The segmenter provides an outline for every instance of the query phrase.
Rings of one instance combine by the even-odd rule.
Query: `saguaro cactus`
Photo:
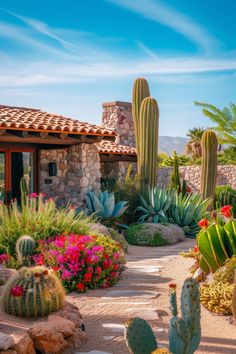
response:
[[[157,159],[158,151],[158,139],[159,117],[159,111],[157,102],[154,98],[148,97],[142,101],[140,112],[140,144],[139,148],[140,150],[139,155],[140,171],[141,175],[142,191],[145,192],[145,186],[152,188],[156,185],[158,161]]]
[[[135,128],[136,148],[138,157],[139,159],[139,155],[140,135],[140,112],[141,104],[144,99],[145,98],[150,96],[149,88],[147,80],[143,78],[137,78],[134,82],[133,86],[132,101],[132,114]],[[139,167],[139,162],[138,164],[138,169]]]
[[[215,132],[210,130],[206,130],[203,135],[201,145],[202,143],[202,154],[201,175],[200,192],[204,199],[211,197],[210,198],[214,199],[215,195],[216,186],[217,170],[217,157],[218,141]]]
[[[201,336],[200,319],[200,303],[199,286],[195,279],[190,278],[185,280],[182,288],[181,299],[181,306],[182,318],[178,317],[177,303],[176,296],[176,291],[174,287],[169,291],[170,307],[172,313],[172,317],[170,321],[169,334],[169,347],[170,351],[174,354],[191,354],[195,352],[198,348],[200,343]]]

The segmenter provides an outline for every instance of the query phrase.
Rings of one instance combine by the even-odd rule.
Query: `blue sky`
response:
[[[200,0],[196,1],[180,0],[51,0],[32,1],[28,0],[0,0],[0,103],[21,106],[33,107],[100,124],[102,102],[118,100],[130,101],[133,81],[136,77],[144,77],[148,79],[152,95],[158,100],[160,111],[160,135],[185,136],[188,129],[197,126],[209,127],[210,123],[193,104],[194,100],[204,101],[222,107],[231,102],[235,103],[236,81],[236,37],[235,0]]]

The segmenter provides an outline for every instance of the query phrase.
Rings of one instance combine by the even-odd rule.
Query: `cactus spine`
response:
[[[185,280],[182,288],[181,299],[181,306],[182,318],[178,317],[177,309],[176,292],[173,288],[169,291],[170,307],[172,313],[172,317],[170,321],[169,334],[169,347],[170,351],[174,354],[191,354],[195,352],[198,348],[200,343],[201,336],[200,319],[200,303],[199,286],[195,279],[190,278]]]
[[[214,199],[215,195],[216,188],[217,166],[217,159],[218,141],[215,132],[210,130],[206,130],[203,134],[202,139],[202,154],[201,175],[200,192],[204,199],[210,198]]]
[[[35,243],[34,239],[30,236],[29,236],[26,235],[19,238],[16,243],[16,250],[18,259],[20,263],[25,265],[30,263],[30,258],[33,254],[35,247]]]
[[[138,159],[140,150],[139,146],[140,144],[140,112],[141,104],[144,99],[145,98],[150,96],[149,88],[147,80],[143,78],[139,78],[134,81],[132,97],[132,113],[135,129],[136,147]],[[138,168],[139,170],[140,165],[138,160]],[[138,170],[138,175],[140,173]]]
[[[140,169],[142,188],[142,193],[145,194],[146,189],[147,185],[150,189],[155,188],[157,176],[158,152],[158,135],[159,115],[159,111],[158,107],[157,102],[154,98],[148,97],[142,101],[140,112],[140,144],[139,148],[140,150],[139,157]]]
[[[4,288],[3,297],[3,305],[6,312],[12,315],[20,317],[36,318],[40,316],[45,316],[58,309],[64,306],[65,297],[64,290],[60,281],[52,272],[43,267],[34,267],[32,268],[21,268],[16,274],[11,277]]]

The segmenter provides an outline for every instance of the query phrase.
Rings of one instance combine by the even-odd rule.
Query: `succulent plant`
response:
[[[187,278],[184,282],[182,289],[181,298],[181,308],[182,318],[179,318],[177,309],[176,292],[175,288],[171,288],[169,292],[170,306],[172,317],[170,321],[169,332],[169,347],[170,351],[174,354],[191,354],[195,352],[198,348],[200,343],[201,336],[200,317],[200,303],[199,286],[197,282],[192,278]]]
[[[132,354],[155,354],[159,353],[186,354],[193,354],[199,347],[201,337],[200,316],[200,298],[198,282],[192,278],[188,278],[184,282],[182,289],[181,300],[181,306],[182,318],[178,318],[178,313],[176,295],[176,284],[170,284],[169,298],[172,317],[170,321],[169,332],[169,351],[164,348],[159,348],[154,334],[151,328],[147,322],[141,318],[137,317],[129,320],[125,325],[125,330],[124,334],[127,346]]]
[[[128,206],[126,201],[121,201],[116,204],[115,203],[115,197],[113,192],[109,193],[108,191],[104,191],[102,192],[88,192],[85,197],[87,206],[88,209],[90,214],[91,214],[95,213],[97,217],[99,217],[103,219],[110,218],[119,218],[126,210]]]
[[[174,191],[169,190],[156,187],[149,189],[148,193],[145,198],[141,196],[142,205],[137,208],[137,211],[141,213],[139,220],[139,222],[149,221],[154,223],[163,222],[168,222],[167,211],[170,207],[174,199]]]
[[[139,161],[140,145],[140,112],[141,104],[144,99],[145,98],[150,96],[149,88],[147,80],[143,78],[137,78],[134,82],[133,86],[132,99],[132,114],[134,123],[135,131],[136,143],[136,147],[138,158],[138,174],[140,174],[140,165]]]
[[[170,187],[179,190],[177,191],[181,191],[181,184],[179,172],[179,166],[178,157],[176,151],[174,151],[173,154],[173,169],[170,178]]]
[[[30,258],[33,254],[35,247],[35,240],[30,236],[26,235],[19,238],[16,243],[16,250],[18,259],[21,264],[25,264],[30,263]]]
[[[150,97],[146,97],[142,102],[140,109],[140,132],[139,153],[140,175],[141,176],[142,194],[145,195],[148,186],[150,189],[155,187],[157,182],[158,154],[158,140],[159,118],[159,110],[157,102],[154,98]]]
[[[225,264],[226,260],[230,258],[234,255],[236,255],[236,221],[228,221],[223,227],[219,224],[214,224],[209,227],[205,230],[201,231],[198,236],[197,239],[198,248],[202,256],[200,263],[200,267],[206,272],[207,272],[206,266],[208,266],[209,272],[214,273],[217,269],[221,267]]]
[[[236,263],[236,257],[234,256],[226,261],[224,266],[218,269],[213,275],[213,281],[210,283],[203,283],[200,288],[200,294],[201,292],[200,300],[202,305],[210,311],[216,314],[227,315],[235,314],[236,306],[236,300],[235,296],[236,296],[235,290],[236,288],[234,283],[235,279]]]
[[[217,159],[218,141],[215,132],[210,130],[206,130],[203,134],[201,143],[202,147],[202,154],[201,173],[200,192],[202,195],[203,199],[212,198],[212,203],[215,196],[216,187],[217,169]]]
[[[34,267],[30,268],[22,268],[14,275],[10,278],[4,288],[3,295],[3,302],[4,310],[9,314],[20,317],[36,318],[40,316],[45,316],[58,309],[64,306],[65,299],[65,295],[63,287],[61,283],[52,270],[49,270],[43,267]]]
[[[170,207],[167,211],[168,221],[172,223],[176,224],[182,227],[187,237],[195,237],[198,232],[199,232],[200,228],[198,223],[206,212],[208,207],[210,203],[210,199],[203,200],[201,196],[197,193],[193,194],[189,194],[183,195],[183,193],[178,193],[176,192]]]
[[[124,332],[126,343],[131,353],[136,354],[149,354],[153,351],[158,348],[157,342],[154,334],[150,326],[144,319],[137,317],[136,317],[127,321],[125,325],[125,332]]]

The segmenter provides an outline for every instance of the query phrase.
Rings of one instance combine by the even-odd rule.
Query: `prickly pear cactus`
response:
[[[21,264],[25,263],[29,263],[29,259],[33,254],[35,247],[35,242],[33,238],[30,236],[26,235],[19,238],[16,243],[16,250],[18,259]]]
[[[40,316],[45,316],[58,309],[64,306],[65,296],[63,286],[52,270],[49,270],[44,267],[34,267],[30,268],[21,268],[16,274],[12,276],[4,287],[3,296],[3,305],[6,312],[12,315],[20,317],[36,318]]]
[[[201,336],[200,319],[200,304],[199,287],[197,282],[193,278],[185,279],[182,289],[181,300],[181,306],[182,318],[178,317],[177,307],[176,292],[176,287],[171,287],[169,292],[170,306],[172,317],[170,321],[169,334],[169,345],[170,351],[174,354],[191,354],[195,352],[198,348],[200,343]]]
[[[144,319],[136,317],[129,320],[125,325],[125,337],[126,343],[131,353],[136,354],[149,354],[153,351],[158,348],[158,347],[155,336],[151,328],[147,322]]]

